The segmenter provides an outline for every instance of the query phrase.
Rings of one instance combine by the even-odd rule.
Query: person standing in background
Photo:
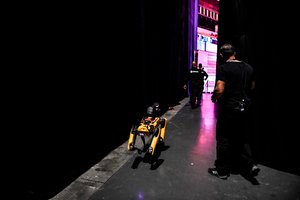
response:
[[[200,104],[204,87],[204,79],[205,81],[208,77],[207,73],[204,71],[201,63],[200,63],[197,68],[197,63],[194,61],[193,60],[191,69],[190,69],[188,74],[189,90],[190,102],[191,108],[195,108],[200,106]]]
[[[206,71],[205,71],[203,66],[202,63],[199,63],[198,65],[198,69],[200,69],[200,71],[202,79],[201,88],[202,86],[201,93],[200,99],[201,99],[204,88],[204,80],[205,82],[208,78],[208,75]]]

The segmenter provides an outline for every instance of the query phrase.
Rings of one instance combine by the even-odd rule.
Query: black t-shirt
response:
[[[251,84],[254,79],[254,74],[253,67],[247,63],[238,61],[236,62],[227,62],[223,64],[218,67],[216,77],[216,81],[220,80],[225,82],[225,89],[223,94],[219,100],[218,101],[220,104],[226,107],[229,107],[237,101],[242,99],[244,94],[249,98],[251,98]]]
[[[196,68],[191,68],[189,71],[189,77],[190,85],[193,86],[203,86],[204,82],[204,77],[208,76],[206,75],[208,74],[204,71],[200,69]]]

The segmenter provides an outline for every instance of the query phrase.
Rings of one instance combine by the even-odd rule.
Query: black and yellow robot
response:
[[[159,107],[159,103],[154,103],[153,105],[147,108],[147,116],[143,117],[137,124],[133,125],[130,131],[130,134],[128,142],[128,150],[131,151],[138,149],[135,146],[137,135],[141,138],[144,147],[147,147],[146,140],[147,137],[149,142],[150,140],[149,146],[146,150],[146,152],[153,156],[158,143],[160,143],[164,144],[165,142],[165,138],[167,122],[167,119],[163,117],[159,116],[160,109]]]

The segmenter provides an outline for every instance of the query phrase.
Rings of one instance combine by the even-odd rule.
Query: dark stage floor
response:
[[[191,109],[187,99],[185,99],[177,106],[167,112],[164,116],[168,118],[168,122],[165,142],[165,146],[160,148],[160,152],[155,163],[152,165],[144,158],[142,154],[127,151],[127,143],[125,143],[113,151],[61,192],[51,199],[56,200],[82,200],[86,199],[93,200],[121,200],[119,199],[130,200],[213,200],[253,199],[262,200],[300,200],[300,176],[276,170],[260,164],[258,165],[261,169],[260,174],[254,179],[248,179],[238,174],[231,174],[227,180],[221,180],[207,173],[207,169],[213,166],[215,155],[215,135],[216,113],[215,106],[210,100],[210,94],[203,94],[203,99],[202,104],[199,108]]]

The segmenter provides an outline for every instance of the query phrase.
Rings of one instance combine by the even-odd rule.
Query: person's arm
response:
[[[205,75],[205,80],[209,79],[208,78],[208,73],[207,75],[206,71],[204,71]]]
[[[225,82],[220,80],[219,79],[216,83],[213,93],[213,95],[211,97],[212,102],[214,102],[214,103],[218,101],[218,100],[222,95],[224,91],[225,87]]]

